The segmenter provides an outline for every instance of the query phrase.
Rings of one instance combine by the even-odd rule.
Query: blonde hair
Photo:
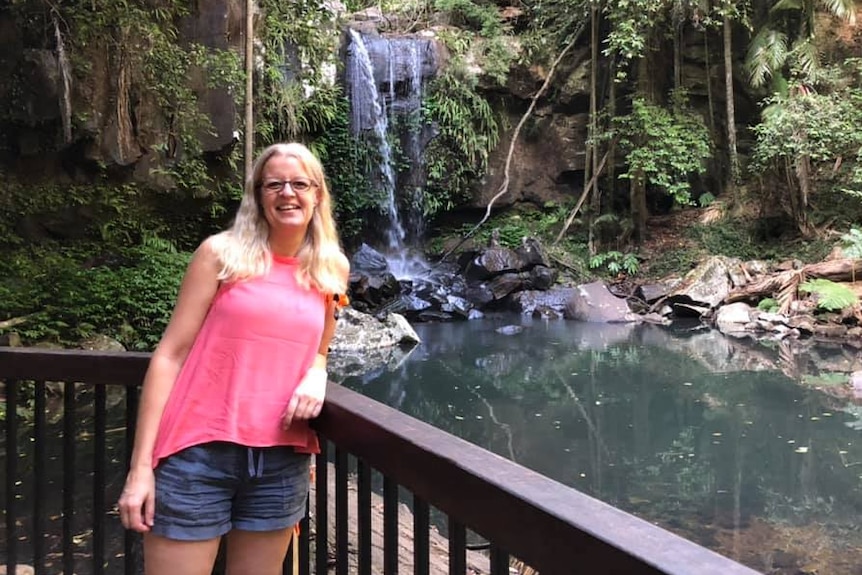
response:
[[[222,265],[218,278],[225,281],[239,281],[267,273],[272,265],[272,254],[268,243],[269,225],[264,216],[261,204],[262,172],[268,161],[275,156],[295,157],[308,176],[317,186],[319,200],[297,255],[300,264],[296,279],[305,287],[313,287],[325,293],[344,293],[347,288],[341,264],[344,258],[332,213],[331,198],[321,163],[307,147],[299,143],[281,143],[268,146],[255,161],[250,178],[245,182],[243,196],[232,226],[213,238],[213,249]]]

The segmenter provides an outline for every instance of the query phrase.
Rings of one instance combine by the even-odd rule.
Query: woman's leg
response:
[[[155,518],[151,531],[145,534],[144,541],[145,571],[147,575],[210,575],[217,556],[220,538],[231,529],[231,512],[232,500],[240,479],[236,473],[244,459],[245,449],[235,445],[220,443],[207,443],[186,448],[164,459],[155,470],[156,488]]]
[[[291,538],[292,527],[280,530],[261,532],[234,530],[227,535],[227,555],[226,575],[280,575],[282,571],[282,566]]]
[[[238,490],[233,502],[232,530],[227,534],[227,575],[280,575],[294,526],[305,516],[309,489],[310,454],[298,454],[290,447],[250,448],[247,453],[247,478]]]
[[[202,541],[180,541],[159,536],[148,532],[144,537],[144,562],[146,575],[211,575],[218,551],[220,537]]]

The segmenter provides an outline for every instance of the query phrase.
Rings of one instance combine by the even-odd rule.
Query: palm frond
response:
[[[788,52],[786,33],[767,27],[762,29],[752,40],[746,59],[746,67],[749,72],[750,84],[755,87],[763,86],[770,77],[781,69],[787,60]]]
[[[836,17],[840,18],[850,24],[855,26],[856,18],[856,8],[854,0],[821,0],[822,6],[831,14]]]
[[[800,39],[793,47],[792,52],[792,59],[794,68],[801,74],[802,79],[811,84],[816,83],[817,75],[820,69],[820,57],[814,42],[807,39]]]

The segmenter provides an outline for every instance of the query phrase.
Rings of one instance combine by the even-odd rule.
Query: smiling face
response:
[[[286,241],[298,248],[312,219],[318,200],[319,186],[306,171],[299,159],[293,156],[275,155],[267,161],[262,171],[259,187],[260,203],[264,217],[269,225],[271,243],[281,243]]]

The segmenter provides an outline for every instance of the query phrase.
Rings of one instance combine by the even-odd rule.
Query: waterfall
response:
[[[422,257],[412,254],[413,248],[424,238],[423,196],[425,172],[422,156],[430,128],[422,122],[423,76],[434,73],[436,66],[433,44],[427,38],[366,36],[350,28],[350,42],[347,48],[346,79],[350,90],[351,110],[351,129],[356,136],[366,138],[376,146],[380,159],[379,173],[372,174],[372,181],[385,192],[387,225],[384,249],[392,272],[400,279],[420,274],[427,266]],[[398,143],[399,158],[403,158],[396,171],[392,143]]]
[[[351,42],[349,52],[347,72],[352,94],[352,129],[358,134],[371,127],[380,156],[380,172],[378,180],[383,187],[387,200],[386,206],[389,225],[386,231],[388,249],[395,253],[403,252],[405,233],[397,208],[395,175],[392,164],[392,152],[388,137],[388,115],[385,109],[385,102],[381,100],[374,75],[374,71],[368,51],[360,33],[350,28]]]

